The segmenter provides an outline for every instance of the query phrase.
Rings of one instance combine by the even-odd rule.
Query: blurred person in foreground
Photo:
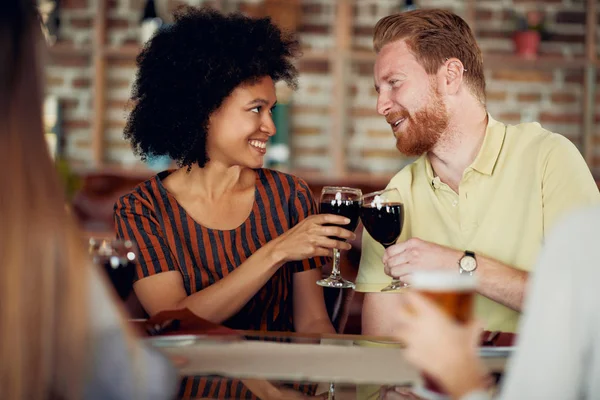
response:
[[[487,113],[482,54],[467,23],[457,15],[444,10],[422,9],[384,17],[376,24],[374,35],[374,48],[377,53],[374,71],[374,83],[378,94],[377,109],[390,125],[399,151],[406,155],[420,157],[395,175],[387,186],[400,190],[405,212],[404,227],[397,243],[385,250],[365,232],[356,290],[366,292],[362,317],[364,334],[390,336],[395,330],[393,315],[402,304],[402,294],[379,293],[393,276],[410,283],[410,271],[443,268],[477,276],[476,314],[487,330],[515,332],[528,278],[545,237],[558,218],[574,208],[600,203],[600,194],[588,167],[577,148],[564,136],[544,130],[538,122],[508,125],[494,119]],[[558,321],[567,316],[556,314]]]
[[[175,393],[177,378],[175,371],[165,358],[139,344],[128,330],[114,302],[114,295],[106,284],[104,275],[92,266],[75,223],[66,210],[66,200],[44,139],[42,118],[43,68],[40,58],[43,41],[34,1],[9,0],[3,3],[0,19],[0,140],[0,227],[0,364],[0,397],[7,399],[170,399]]]
[[[166,155],[177,162],[179,168],[158,173],[118,200],[115,208],[116,236],[136,242],[140,250],[139,265],[136,272],[135,293],[148,314],[154,315],[163,310],[186,308],[200,317],[233,329],[314,333],[335,333],[325,306],[323,289],[315,284],[322,276],[321,270],[333,248],[348,249],[350,244],[328,237],[353,238],[353,233],[341,227],[349,222],[345,217],[319,214],[311,190],[303,179],[263,167],[268,141],[277,132],[271,115],[276,103],[275,82],[282,81],[295,88],[298,73],[292,62],[298,57],[299,43],[295,37],[281,32],[268,18],[254,19],[238,14],[225,15],[213,10],[184,7],[176,12],[174,24],[153,36],[137,59],[138,69],[132,96],[134,106],[125,129],[125,135],[141,158]],[[240,380],[200,377],[188,377],[182,383],[179,395],[183,397],[250,398],[293,398],[302,396],[283,387],[250,388]],[[315,394],[313,385],[294,386],[307,395]]]
[[[508,362],[498,399],[600,399],[600,297],[597,286],[600,279],[600,264],[596,249],[600,231],[600,207],[590,209],[579,210],[557,224],[545,243],[530,280],[517,340],[515,353]],[[477,354],[480,332],[476,323],[464,326],[453,321],[428,299],[416,293],[407,293],[404,298],[411,311],[407,312],[407,307],[400,307],[393,317],[397,326],[397,337],[407,345],[406,357],[438,382],[452,398],[464,400],[489,400],[486,372]],[[383,397],[387,399],[416,398],[413,394],[404,390],[391,390]]]

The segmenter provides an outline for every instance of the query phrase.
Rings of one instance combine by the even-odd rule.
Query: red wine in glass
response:
[[[337,202],[336,201],[326,202],[321,202],[319,209],[320,214],[330,214],[339,215],[350,219],[350,223],[342,227],[353,232],[358,225],[360,213],[361,202],[356,200],[345,200]],[[335,237],[331,237],[333,240],[346,241],[346,239]],[[334,224],[324,224],[325,226]]]
[[[395,244],[402,231],[404,220],[404,207],[398,190],[394,188],[384,190],[375,192],[364,195],[360,215],[361,220],[366,230],[372,238],[387,248]],[[396,278],[390,284],[381,291],[391,291],[409,286]]]
[[[402,203],[390,203],[385,204],[378,208],[368,205],[362,206],[360,215],[363,224],[371,236],[378,242],[387,248],[394,244],[400,235],[403,226],[404,216],[404,208]]]
[[[121,299],[125,301],[132,292],[133,283],[137,258],[137,248],[133,242],[127,240],[113,239],[115,240],[91,238],[90,241],[90,252],[94,264],[103,269],[107,275],[113,287]]]
[[[360,189],[344,187],[327,186],[322,189],[320,200],[320,214],[329,214],[340,215],[349,218],[351,222],[346,225],[341,227],[354,232],[358,224],[360,215],[360,209],[362,198],[362,193]],[[326,287],[339,288],[355,288],[354,283],[342,278],[340,271],[340,249],[333,249],[333,262],[332,271],[329,277],[317,281],[318,285]],[[345,239],[335,237],[331,238],[340,241],[345,241]]]

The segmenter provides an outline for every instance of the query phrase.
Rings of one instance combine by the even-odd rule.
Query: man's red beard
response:
[[[438,142],[442,134],[448,128],[449,117],[440,95],[437,91],[433,91],[430,96],[431,100],[421,110],[417,111],[414,115],[410,115],[407,110],[404,110],[390,114],[385,119],[390,123],[405,118],[402,124],[408,124],[408,126],[396,135],[396,146],[400,152],[408,156],[419,156],[427,152],[431,151]]]

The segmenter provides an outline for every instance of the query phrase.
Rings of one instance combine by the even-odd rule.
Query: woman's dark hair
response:
[[[137,59],[138,70],[132,92],[133,109],[128,118],[124,133],[137,154],[144,160],[151,156],[166,155],[177,162],[180,167],[196,164],[203,168],[208,160],[206,145],[209,117],[240,84],[257,82],[262,77],[269,76],[276,82],[282,80],[295,89],[297,85],[297,70],[291,61],[299,55],[299,41],[292,35],[283,33],[269,18],[253,19],[238,13],[226,15],[207,8],[182,7],[175,14],[175,23],[157,33],[147,44]]]

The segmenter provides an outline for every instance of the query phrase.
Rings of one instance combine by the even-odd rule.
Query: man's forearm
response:
[[[477,255],[477,268],[476,273],[478,281],[478,292],[482,295],[489,298],[494,301],[517,311],[521,311],[525,291],[528,279],[529,272],[516,269],[500,262],[489,258]]]

